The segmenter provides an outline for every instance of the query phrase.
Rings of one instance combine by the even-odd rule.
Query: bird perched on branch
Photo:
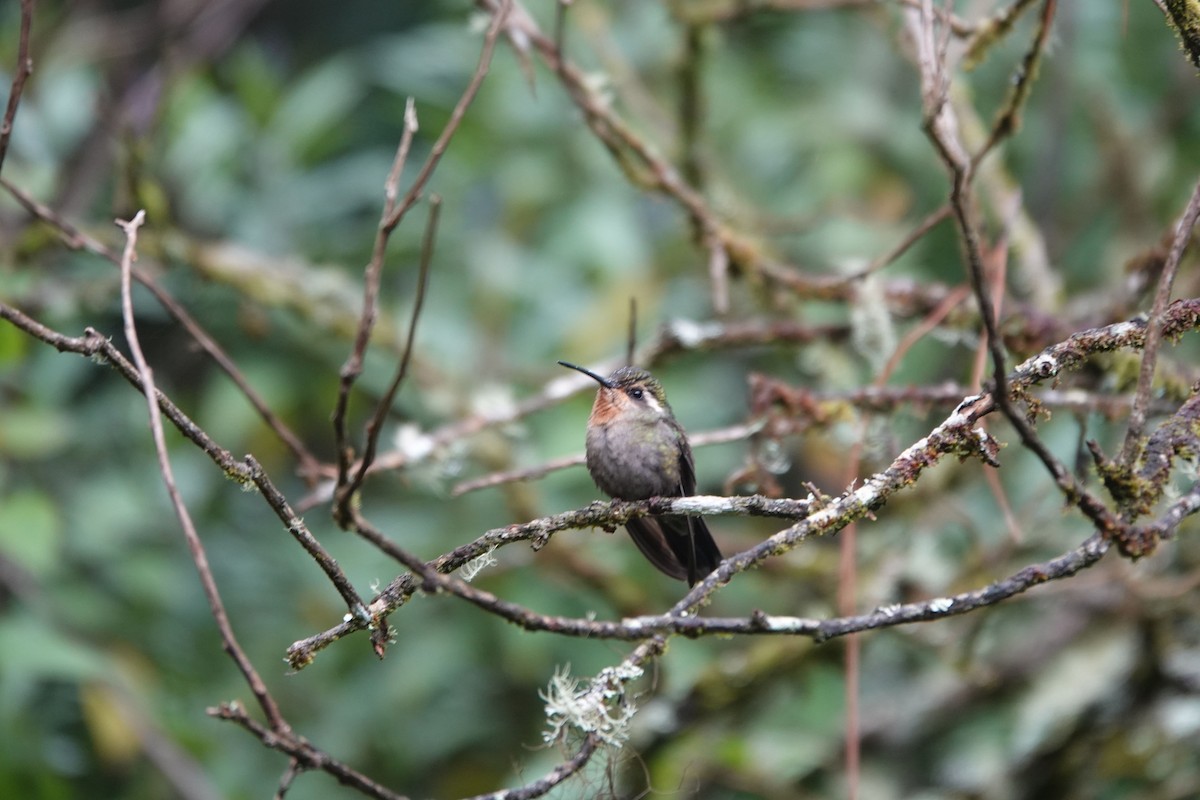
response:
[[[574,364],[559,360],[560,365],[580,371],[600,384],[587,426],[586,465],[597,487],[616,500],[641,500],[657,496],[681,497],[694,495],[696,482],[693,458],[685,432],[674,416],[661,385],[648,371],[632,366],[619,367],[608,379]],[[723,558],[703,518],[680,515],[655,515],[630,519],[625,527],[642,554],[660,571],[691,586],[712,572]]]

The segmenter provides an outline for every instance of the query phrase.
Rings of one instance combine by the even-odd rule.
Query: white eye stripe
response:
[[[624,390],[627,396],[636,403],[643,403],[651,410],[659,414],[665,413],[662,405],[657,399],[654,393],[639,385],[634,385]]]

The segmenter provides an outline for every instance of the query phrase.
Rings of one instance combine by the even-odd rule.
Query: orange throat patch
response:
[[[602,386],[597,393],[589,419],[588,426],[606,425],[620,415],[619,399],[615,397],[619,392]]]

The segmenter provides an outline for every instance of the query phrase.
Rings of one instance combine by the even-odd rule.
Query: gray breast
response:
[[[587,466],[593,479],[601,490],[615,498],[634,500],[661,495],[678,495],[680,491],[679,482],[679,456],[675,433],[665,421],[659,421],[649,424],[613,424],[593,426],[587,434]]]

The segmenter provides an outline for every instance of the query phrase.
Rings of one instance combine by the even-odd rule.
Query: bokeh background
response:
[[[332,459],[331,408],[356,321],[386,178],[411,96],[421,123],[402,186],[410,183],[474,70],[488,19],[466,2],[82,2],[38,2],[32,47],[35,62],[2,176],[102,242],[121,245],[113,219],[147,209],[139,262],[207,328],[273,408],[323,460]],[[706,257],[678,205],[630,183],[549,70],[500,42],[491,70],[429,186],[445,203],[414,363],[385,431],[385,448],[453,421],[511,406],[560,377],[557,358],[602,368],[625,353],[631,296],[642,344],[680,321],[847,325],[850,335],[796,345],[686,348],[652,365],[685,427],[699,434],[752,420],[748,376],[758,371],[832,398],[823,418],[799,419],[796,435],[697,448],[702,493],[843,491],[851,445],[863,438],[866,475],[942,420],[954,402],[865,412],[836,398],[871,382],[895,343],[925,312],[896,299],[897,286],[959,286],[966,274],[952,225],[938,226],[848,302],[807,296],[750,273],[732,275],[728,313],[715,313]],[[157,471],[142,398],[108,368],[54,350],[0,323],[0,796],[16,798],[252,798],[274,793],[285,760],[204,708],[249,693],[225,655]],[[1152,556],[1133,564],[1112,553],[1092,571],[963,618],[872,633],[861,640],[862,798],[1182,798],[1200,795],[1200,556],[1193,519]],[[947,197],[947,177],[922,131],[919,85],[898,2],[829,10],[750,8],[756,4],[575,0],[566,16],[564,46],[618,112],[665,158],[683,165],[728,222],[807,276],[850,274],[891,248]],[[288,644],[338,623],[345,607],[259,497],[229,482],[202,453],[168,430],[174,466],[240,639],[296,729],[329,753],[411,797],[461,797],[535,779],[563,758],[540,740],[546,725],[539,693],[559,667],[585,677],[621,659],[630,646],[527,633],[449,597],[419,598],[391,618],[397,642],[379,662],[362,634],[333,645],[297,674],[282,662]],[[1020,335],[1034,310],[1068,332],[1133,316],[1150,306],[1139,266],[1171,230],[1200,168],[1200,82],[1154,2],[1063,3],[1020,132],[989,160],[980,195],[991,234],[1011,228],[1009,328]],[[844,642],[754,638],[677,640],[644,683],[630,746],[602,757],[551,796],[774,798],[846,796]],[[991,428],[1005,442],[998,495],[976,462],[942,464],[858,530],[859,609],[975,588],[1076,546],[1090,531],[999,420]],[[580,466],[533,481],[451,496],[458,481],[581,452],[590,392],[453,443],[406,470],[372,477],[363,494],[364,513],[399,544],[429,559],[498,526],[579,507],[600,496]],[[608,618],[665,610],[683,590],[645,564],[623,534],[568,530],[540,551],[508,546],[477,584],[543,613]],[[75,251],[0,192],[0,298],[70,336],[90,325],[121,342],[117,269],[93,254]],[[136,293],[139,329],[160,387],[229,451],[255,454],[294,503],[310,493],[293,459],[235,388],[149,295]],[[836,614],[838,543],[812,542],[727,586],[705,613]],[[424,203],[394,233],[383,278],[380,320],[350,414],[357,431],[393,372],[414,298]],[[980,328],[969,310],[953,316],[900,361],[892,386],[968,382]],[[1036,13],[1026,13],[974,71],[955,70],[956,101],[989,124],[1031,39]],[[304,518],[365,595],[403,570],[336,526],[319,503]],[[1083,437],[1118,446],[1122,418],[1059,408],[1039,428],[1057,454],[1074,464]],[[1102,395],[1128,395],[1137,358],[1111,355],[1068,380]],[[1194,336],[1163,351],[1165,408],[1198,377]],[[782,527],[770,520],[723,517],[710,524],[727,554],[748,547]],[[8,86],[16,59],[18,3],[0,5],[0,85]],[[351,796],[324,774],[299,777],[289,798]],[[699,130],[681,113],[690,73],[700,89]],[[1197,295],[1196,257],[1185,261],[1175,296]],[[552,32],[556,4],[529,0],[526,10]],[[954,3],[964,20],[982,20],[996,3]]]

